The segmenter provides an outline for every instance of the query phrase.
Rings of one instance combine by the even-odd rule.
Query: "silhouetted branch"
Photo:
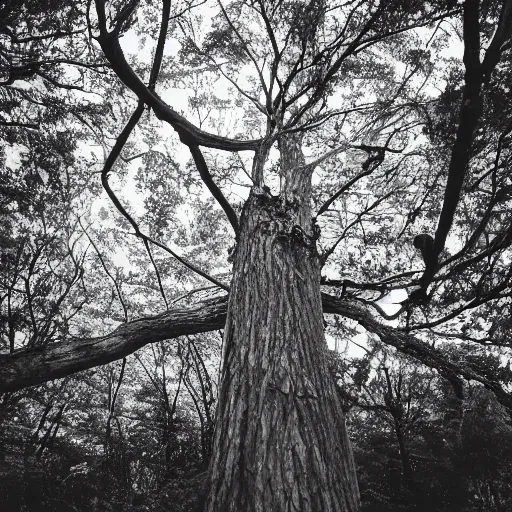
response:
[[[207,164],[201,151],[198,146],[190,146],[189,148],[193,158],[202,180],[224,211],[228,219],[232,226],[236,236],[238,236],[239,230],[239,226],[238,217],[228,201],[223,194],[219,187],[215,183],[211,175],[208,170]]]

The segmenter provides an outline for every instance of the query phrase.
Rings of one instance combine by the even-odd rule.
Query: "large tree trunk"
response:
[[[210,473],[210,493],[207,504],[207,512],[250,512],[254,511],[341,512],[358,510],[359,497],[352,454],[342,410],[328,366],[320,289],[320,264],[314,240],[310,206],[310,174],[296,145],[281,143],[281,164],[285,180],[279,199],[264,192],[252,192],[242,212],[240,238],[236,251],[225,332],[223,360],[214,445]]]

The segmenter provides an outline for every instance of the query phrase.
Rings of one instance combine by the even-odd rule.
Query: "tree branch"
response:
[[[473,380],[480,383],[495,394],[499,402],[508,409],[512,411],[512,396],[504,390],[500,383],[489,379],[477,373],[467,366],[461,366],[449,360],[447,355],[431,347],[426,343],[415,337],[401,330],[382,324],[371,315],[366,309],[330,296],[323,294],[323,309],[325,313],[339,314],[356,321],[367,331],[378,336],[383,343],[395,347],[398,351],[411,357],[436,370],[443,376],[451,381],[462,377],[468,380]]]
[[[182,142],[187,145],[195,145],[230,151],[254,150],[259,146],[260,140],[241,141],[227,138],[208,133],[198,128],[176,112],[168,105],[154,92],[144,84],[126,60],[119,41],[117,31],[108,32],[106,26],[105,6],[101,0],[96,0],[96,7],[98,15],[100,34],[96,38],[112,68],[120,80],[137,95],[138,99],[152,108],[157,118],[170,124],[178,134]]]
[[[102,337],[81,339],[51,344],[43,350],[21,349],[12,355],[0,354],[0,392],[15,391],[30,386],[39,384],[114,361],[129,355],[148,344],[175,338],[179,336],[202,333],[223,328],[225,322],[227,309],[227,295],[217,298],[208,300],[190,307],[169,311],[153,317],[145,317],[123,324],[110,334]]]
[[[220,189],[213,180],[211,175],[208,170],[207,164],[201,151],[198,146],[190,146],[189,148],[202,180],[227,215],[228,219],[232,226],[236,236],[238,236],[239,230],[239,224],[237,215]]]
[[[123,324],[110,334],[97,338],[75,339],[70,341],[51,344],[43,350],[20,350],[11,355],[7,354],[0,354],[0,393],[19,390],[25,387],[39,384],[114,361],[123,358],[148,344],[171,339],[181,336],[222,329],[225,323],[227,311],[228,295],[223,295],[186,308],[166,312],[156,316],[142,318]],[[367,309],[356,304],[322,293],[323,309],[325,313],[338,314],[358,322],[365,330],[378,336],[382,342],[436,370],[443,376],[452,381],[462,378],[476,381],[495,393],[499,403],[512,410],[512,396],[504,390],[500,383],[489,379],[477,373],[467,366],[461,366],[449,360],[447,356],[414,336],[401,330],[381,323],[371,315]]]
[[[144,109],[144,104],[140,101],[136,110],[135,110],[127,124],[119,136],[105,163],[101,176],[102,185],[110,199],[118,210],[130,224],[134,230],[136,236],[142,239],[153,263],[154,261],[149,248],[148,242],[149,242],[163,249],[185,266],[194,272],[220,287],[228,291],[227,286],[201,270],[191,263],[185,260],[165,245],[142,233],[138,225],[121,203],[116,195],[111,188],[108,179],[108,175],[132,131],[136,125],[142,114]],[[156,265],[154,265],[159,281],[160,289],[166,303],[167,303],[159,275]]]
[[[316,215],[316,218],[326,212],[333,202],[334,202],[346,191],[350,188],[358,181],[364,177],[371,174],[380,166],[384,159],[384,150],[378,150],[376,154],[372,155],[371,153],[374,149],[365,149],[361,146],[358,147],[368,152],[369,156],[362,165],[363,170],[343,185],[327,200],[323,204],[319,209]]]
[[[426,264],[425,271],[421,279],[421,287],[426,290],[438,268],[438,259],[445,245],[459,201],[471,154],[470,153],[476,128],[482,113],[482,87],[484,78],[488,78],[498,62],[502,51],[502,45],[510,35],[511,29],[505,25],[512,15],[512,9],[511,0],[507,0],[503,4],[495,36],[487,50],[482,65],[480,61],[480,43],[479,0],[466,0],[463,12],[464,43],[465,47],[463,59],[465,67],[464,87],[455,142],[452,149],[442,209],[439,217],[438,226],[435,234],[433,256]]]

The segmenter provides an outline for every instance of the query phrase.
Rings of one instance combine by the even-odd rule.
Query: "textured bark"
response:
[[[284,170],[284,188],[279,198],[264,194],[251,194],[242,213],[240,238],[236,253],[225,330],[223,361],[211,471],[210,492],[207,505],[207,512],[253,511],[350,512],[358,510],[358,489],[351,449],[339,400],[328,367],[320,288],[320,264],[314,241],[308,192],[310,180],[299,152],[285,145],[281,147],[281,165]]]
[[[122,325],[113,332],[103,337],[83,338],[71,341],[52,344],[39,350],[20,350],[11,355],[0,353],[0,392],[13,391],[62,377],[120,359],[134,352],[147,344],[165,340],[188,334],[194,334],[223,328],[226,317],[226,295],[190,307],[169,311],[157,316],[141,318]]]
[[[138,319],[127,323],[106,336],[94,338],[84,338],[55,343],[37,350],[22,349],[11,354],[0,354],[0,393],[19,390],[29,386],[36,385],[123,358],[149,343],[171,339],[184,335],[223,329],[225,325],[227,308],[227,294],[189,307],[170,311],[155,316]],[[477,373],[469,367],[459,365],[449,360],[445,354],[410,334],[398,329],[383,324],[373,317],[365,307],[322,293],[322,304],[324,313],[338,314],[356,321],[368,331],[379,337],[382,342],[436,370],[454,384],[459,383],[462,387],[461,377],[479,382],[495,394],[501,404],[512,411],[512,397],[499,382],[491,380]]]

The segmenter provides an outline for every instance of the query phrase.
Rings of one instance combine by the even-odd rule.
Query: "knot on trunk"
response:
[[[305,231],[297,224],[288,221],[284,219],[271,219],[273,220],[263,221],[260,224],[261,231],[269,235],[273,235],[276,241],[280,241],[291,245],[303,247],[309,249],[316,249],[316,241],[318,237],[316,232],[311,235]]]

